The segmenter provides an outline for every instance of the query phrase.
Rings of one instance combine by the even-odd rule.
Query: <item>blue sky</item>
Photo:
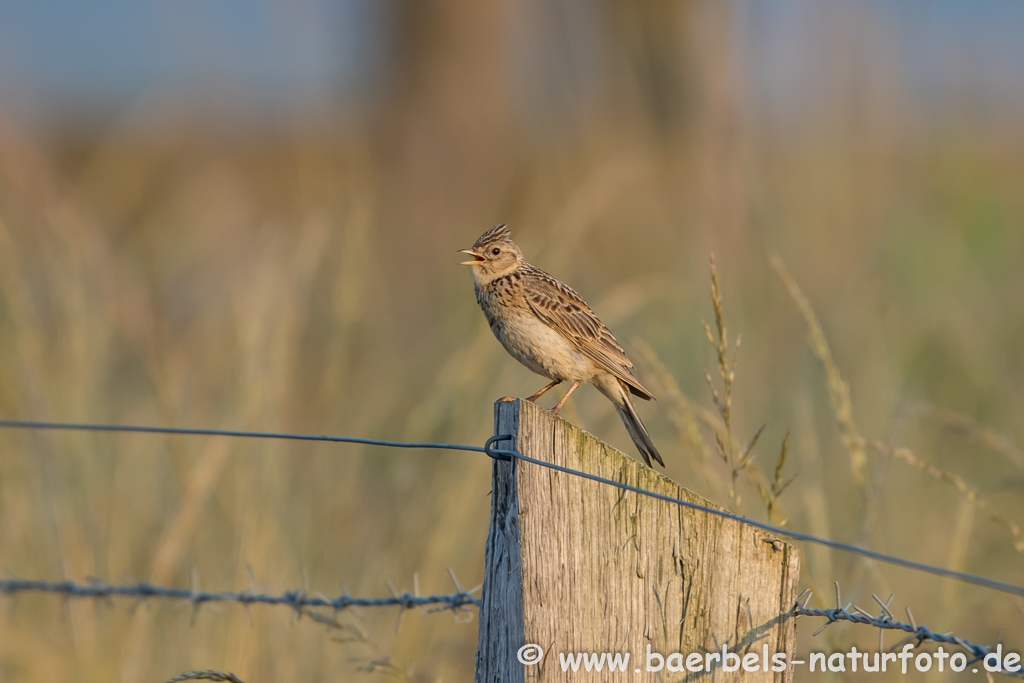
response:
[[[1,0],[0,5],[0,88],[14,88],[43,98],[104,100],[130,98],[153,88],[186,85],[207,80],[230,83],[249,93],[284,96],[355,86],[372,56],[372,36],[377,20],[372,11],[374,0],[298,0],[288,3],[265,0],[52,0]]]
[[[372,77],[387,39],[383,0],[256,0],[1,0],[0,5],[0,97],[27,96],[37,102],[123,102],[157,88],[230,83],[231,91],[271,103],[355,92]],[[1009,0],[733,0],[742,25],[743,51],[757,94],[784,103],[805,94],[829,74],[820,73],[822,51],[831,50],[830,41],[844,29],[840,22],[856,22],[868,15],[875,18],[873,31],[852,33],[867,42],[883,37],[882,45],[847,46],[847,52],[869,60],[868,73],[896,68],[926,95],[943,95],[946,88],[969,83],[971,88],[1024,100],[1024,2]],[[592,0],[559,0],[587,12]]]

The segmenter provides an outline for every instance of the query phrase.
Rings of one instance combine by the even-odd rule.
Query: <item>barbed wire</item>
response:
[[[595,475],[526,456],[514,450],[495,448],[494,443],[514,440],[512,435],[496,435],[489,438],[483,447],[433,442],[405,442],[346,437],[287,433],[202,429],[53,422],[41,422],[18,420],[0,420],[0,428],[50,429],[183,435],[221,436],[354,443],[400,448],[423,448],[481,452],[496,460],[509,461],[516,459],[682,506],[741,522],[771,533],[792,539],[816,544],[898,566],[981,586],[998,591],[1024,597],[1024,587],[977,575],[919,562],[841,542],[795,531],[749,519],[724,510],[694,503]]]
[[[822,617],[828,620],[811,635],[816,636],[830,626],[841,621],[871,626],[880,629],[879,638],[879,652],[882,648],[882,631],[887,630],[903,631],[909,635],[890,646],[889,651],[894,651],[909,642],[916,641],[916,647],[928,641],[962,647],[972,658],[964,666],[968,666],[976,662],[982,660],[994,650],[991,646],[977,644],[949,632],[937,633],[922,624],[918,624],[909,607],[905,608],[909,622],[900,621],[896,618],[890,607],[894,598],[892,593],[884,603],[876,594],[872,593],[872,597],[879,605],[880,611],[877,616],[871,614],[864,609],[849,602],[844,605],[841,600],[839,584],[835,581],[836,608],[813,608],[808,606],[813,594],[808,588],[797,599],[793,611],[795,616]],[[1024,671],[1016,672],[1001,670],[1002,674],[1024,679]]]
[[[333,598],[318,594],[311,595],[304,590],[285,591],[279,594],[260,593],[254,590],[214,592],[156,586],[146,582],[127,584],[111,584],[97,580],[82,584],[69,580],[56,582],[16,579],[0,580],[0,592],[8,595],[27,592],[41,592],[61,595],[67,598],[107,599],[117,597],[130,597],[140,601],[156,598],[169,598],[191,603],[196,611],[207,603],[234,602],[247,606],[254,604],[287,605],[300,614],[307,608],[327,608],[337,612],[353,607],[379,607],[396,606],[406,610],[422,607],[433,607],[428,611],[464,610],[471,606],[479,607],[482,601],[471,594],[480,588],[463,590],[456,580],[457,592],[445,595],[421,596],[407,591],[388,598],[360,598],[342,594]]]
[[[193,604],[193,617],[204,604],[219,602],[235,602],[247,607],[253,604],[286,605],[302,616],[308,608],[325,608],[338,612],[353,607],[400,607],[403,612],[420,607],[432,607],[428,612],[447,611],[457,612],[481,606],[482,600],[471,595],[481,587],[468,590],[462,589],[453,575],[458,591],[454,594],[420,596],[407,591],[388,598],[360,598],[344,595],[332,598],[299,590],[273,594],[258,593],[253,590],[213,592],[155,586],[147,582],[114,585],[96,579],[85,585],[70,581],[53,582],[18,579],[0,580],[0,592],[7,594],[38,592],[62,595],[66,598],[110,599],[116,597],[131,597],[140,602],[155,598],[170,598]],[[883,602],[876,594],[871,595],[882,611],[876,616],[851,603],[842,604],[838,584],[836,583],[836,608],[816,608],[808,606],[814,594],[808,589],[799,596],[792,611],[794,616],[826,619],[826,623],[814,632],[814,637],[836,622],[848,622],[888,630],[902,631],[909,634],[888,649],[894,651],[906,643],[916,641],[916,647],[927,641],[959,646],[972,656],[967,665],[981,660],[994,650],[991,646],[977,644],[948,632],[938,634],[925,625],[916,623],[909,606],[906,610],[909,622],[898,621],[890,608],[894,596]],[[207,672],[188,672],[185,678],[209,678],[205,675],[187,675]],[[1024,679],[1024,673],[1002,671],[1008,675]],[[209,680],[233,680],[213,677]],[[210,672],[222,676],[231,676],[218,672]]]
[[[177,683],[188,680],[206,680],[230,683],[243,683],[243,681],[234,674],[230,672],[223,672],[212,670],[197,670],[184,672],[166,681],[165,683]]]

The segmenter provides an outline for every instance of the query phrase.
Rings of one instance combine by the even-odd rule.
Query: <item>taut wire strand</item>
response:
[[[923,563],[829,539],[819,537],[752,520],[726,511],[682,500],[588,473],[532,458],[513,450],[494,448],[495,443],[512,439],[512,435],[495,435],[488,439],[484,447],[428,442],[403,442],[358,438],[287,433],[110,425],[12,420],[0,420],[0,428],[50,429],[119,432],[288,439],[293,440],[353,443],[399,448],[424,448],[481,452],[496,460],[507,461],[513,458],[636,493],[747,524],[771,533],[795,540],[813,543],[894,565],[972,584],[998,591],[1024,597],[1024,587],[972,574]]]

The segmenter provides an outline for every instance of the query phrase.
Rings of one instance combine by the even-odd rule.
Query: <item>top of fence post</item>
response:
[[[477,681],[576,680],[585,675],[585,661],[579,660],[578,671],[563,671],[564,656],[580,653],[629,653],[626,672],[696,673],[690,665],[700,659],[706,676],[709,664],[716,680],[789,681],[791,669],[773,672],[771,656],[782,652],[790,659],[796,630],[792,614],[799,571],[798,550],[745,523],[694,510],[518,460],[494,463],[491,516],[477,658]],[[514,444],[498,443],[525,455],[703,505],[714,505],[550,412],[522,400],[496,402],[495,434],[513,434]],[[545,654],[538,663],[525,666],[517,655],[526,644],[537,645]],[[757,671],[731,666],[749,654],[758,655]],[[527,649],[520,654],[527,662],[540,651]],[[740,658],[722,661],[723,647]]]

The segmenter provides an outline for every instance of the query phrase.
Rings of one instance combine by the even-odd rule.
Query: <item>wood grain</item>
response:
[[[784,652],[791,659],[796,626],[789,614],[797,595],[799,555],[796,549],[747,524],[629,492],[525,462],[494,462],[491,524],[488,537],[476,677],[478,683],[499,681],[640,680],[790,681],[791,671],[750,671],[729,672],[712,659],[713,672],[669,671],[669,664],[683,665],[688,654],[729,651],[740,655]],[[519,453],[702,505],[717,507],[543,408],[521,400],[496,403],[496,434],[512,434]],[[630,652],[627,672],[562,671],[558,653]],[[515,656],[524,643],[540,644],[546,654],[539,665],[524,667]],[[683,653],[656,673],[647,671],[647,650],[665,656]]]

